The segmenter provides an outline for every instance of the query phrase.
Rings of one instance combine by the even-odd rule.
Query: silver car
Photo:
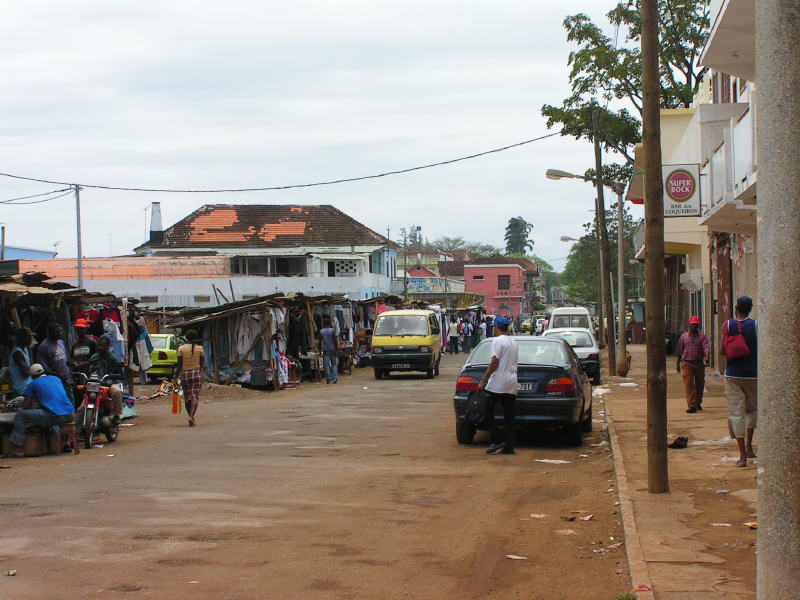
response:
[[[578,357],[585,371],[590,378],[593,385],[601,385],[600,364],[600,351],[598,343],[592,331],[588,329],[580,328],[553,328],[546,330],[543,334],[544,337],[553,337],[563,339],[571,346]]]

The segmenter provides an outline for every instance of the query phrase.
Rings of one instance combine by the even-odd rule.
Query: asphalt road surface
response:
[[[485,455],[485,433],[471,447],[456,444],[451,394],[462,356],[444,358],[441,376],[431,381],[420,375],[397,375],[388,380],[374,381],[371,369],[356,370],[335,385],[309,383],[277,393],[216,387],[203,389],[196,428],[186,427],[184,416],[170,415],[167,399],[139,405],[136,426],[122,428],[118,442],[71,455],[0,461],[11,468],[0,470],[0,600],[187,598],[232,599],[483,599],[612,600],[630,589],[614,486],[613,466],[598,422],[582,448],[566,447],[555,434],[522,439],[516,456]],[[535,459],[567,460],[567,464],[542,463]]]

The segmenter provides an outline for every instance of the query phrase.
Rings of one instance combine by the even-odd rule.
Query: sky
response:
[[[615,5],[613,0],[406,1],[238,0],[117,3],[97,0],[6,2],[0,36],[0,172],[51,180],[115,186],[206,189],[278,186],[368,175],[446,160],[549,134],[540,106],[559,103],[569,95],[567,58],[571,48],[561,23],[565,16],[583,11],[614,35],[603,15]],[[149,203],[160,200],[165,227],[206,203],[331,204],[375,230],[397,240],[400,227],[421,224],[423,237],[455,236],[503,247],[504,227],[510,217],[521,216],[533,224],[534,252],[561,271],[570,246],[560,236],[578,237],[592,216],[594,187],[582,181],[545,179],[548,167],[581,173],[595,164],[591,143],[558,136],[514,149],[455,164],[373,180],[294,190],[246,193],[190,194],[141,193],[87,189],[80,192],[84,256],[126,255],[146,239]],[[63,257],[76,257],[75,198],[70,195],[47,202],[23,205],[0,204],[0,220],[6,226],[8,245],[54,249]],[[61,187],[0,177],[0,200],[50,191]]]

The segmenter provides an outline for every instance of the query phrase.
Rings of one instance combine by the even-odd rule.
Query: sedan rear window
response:
[[[546,333],[546,337],[558,338],[563,339],[571,346],[575,348],[588,348],[594,345],[592,338],[588,333],[575,331],[569,332],[554,332]]]
[[[411,336],[416,335],[421,335],[425,336],[429,334],[427,316],[421,315],[417,316],[413,315],[399,315],[395,316],[383,316],[378,318],[373,334],[378,336],[383,335],[389,336],[396,335],[400,336],[405,335]]]
[[[518,345],[518,364],[530,364],[563,366],[567,361],[561,344],[532,339],[516,340]],[[478,345],[468,358],[468,364],[488,364],[490,360],[492,340],[488,339]]]
[[[150,340],[152,345],[154,349],[166,349],[167,337],[157,337],[151,336]]]

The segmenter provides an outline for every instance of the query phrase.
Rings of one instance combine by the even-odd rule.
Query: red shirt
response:
[[[710,351],[709,343],[707,337],[701,332],[694,336],[687,331],[680,338],[676,350],[676,355],[683,361],[691,362],[692,361],[703,361]]]

